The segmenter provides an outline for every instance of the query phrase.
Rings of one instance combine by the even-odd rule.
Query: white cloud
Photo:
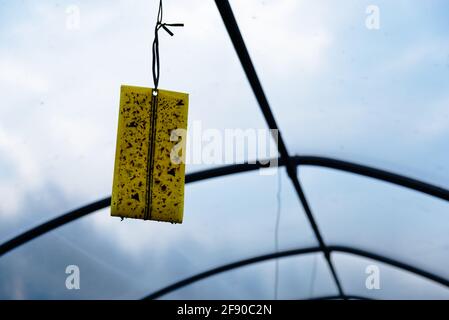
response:
[[[332,27],[329,19],[329,12],[321,2],[283,0],[283,1],[261,1],[256,2],[244,1],[232,1],[233,8],[244,37],[255,62],[264,68],[263,73],[271,72],[275,74],[282,74],[287,70],[296,70],[303,72],[321,72],[327,63],[326,54],[333,42]]]
[[[403,73],[408,71],[412,71],[421,66],[429,66],[429,64],[440,66],[442,68],[446,68],[448,61],[449,47],[447,39],[440,39],[437,37],[423,41],[419,38],[416,43],[406,48],[401,50],[393,57],[391,61],[384,62],[380,72],[399,73]]]
[[[29,152],[29,148],[21,141],[15,137],[6,133],[0,127],[0,162],[3,163],[4,161],[13,164],[13,172],[3,172],[0,176],[0,193],[2,200],[0,203],[0,216],[11,216],[20,209],[25,197],[26,193],[38,189],[42,184],[42,178],[37,164],[33,155]],[[3,166],[2,170],[10,170],[10,168]]]
[[[27,193],[44,188],[47,182],[60,189],[67,198],[93,200],[110,194],[115,146],[119,87],[121,83],[151,86],[150,55],[157,1],[80,2],[81,28],[76,31],[66,30],[66,6],[40,2],[31,4],[27,19],[8,22],[11,42],[0,41],[0,86],[2,101],[0,108],[0,160],[14,164],[14,172],[0,180],[0,216],[11,217],[27,205],[25,197]],[[300,146],[297,150],[336,151],[343,144],[350,147],[346,155],[356,151],[370,158],[391,156],[386,151],[390,150],[397,165],[414,159],[408,152],[395,152],[408,143],[408,150],[419,153],[421,146],[407,138],[410,128],[420,131],[430,146],[433,139],[447,135],[448,100],[429,101],[426,117],[416,112],[416,118],[388,107],[361,107],[354,98],[358,93],[349,86],[341,86],[342,94],[329,83],[342,75],[336,74],[329,53],[352,50],[338,35],[348,37],[354,33],[341,31],[335,21],[358,15],[338,4],[340,18],[332,17],[332,6],[327,1],[285,1],[233,1],[232,5],[255,64],[264,85],[271,84],[263,81],[275,79],[282,88],[265,87],[268,95],[296,95],[305,97],[304,101],[278,100],[284,102],[273,106],[288,140]],[[162,74],[161,83],[164,87],[191,93],[189,121],[202,120],[205,128],[266,128],[264,122],[213,1],[166,1],[165,18],[167,22],[185,22],[185,28],[174,29],[174,38],[161,33]],[[120,250],[138,259],[150,245],[165,253],[185,239],[209,260],[220,262],[225,254],[234,257],[233,245],[243,254],[253,237],[255,248],[259,241],[242,222],[223,224],[209,233],[197,231],[209,230],[210,211],[205,209],[203,214],[181,234],[182,227],[153,222],[129,221],[121,222],[104,211],[89,220],[100,239],[111,238]],[[444,53],[434,46],[424,44],[407,52],[399,52],[397,59],[383,68],[389,72],[402,72],[430,57],[438,62]],[[349,29],[353,24],[363,28],[364,11],[360,10],[360,21],[343,25]],[[392,116],[403,117],[400,125],[393,122]],[[352,70],[355,78],[367,70]],[[235,233],[243,237],[224,241]],[[327,95],[331,98],[322,100],[315,98]],[[224,204],[228,195],[222,194]],[[261,219],[259,214],[251,222]],[[185,258],[195,260],[195,255]]]
[[[27,92],[35,94],[41,94],[47,92],[49,87],[48,81],[44,75],[40,73],[36,72],[22,64],[19,63],[19,61],[10,59],[0,58],[0,85],[5,92],[5,93],[11,90],[13,91],[18,89],[23,92]]]
[[[426,106],[426,112],[421,115],[416,117],[416,124],[415,129],[418,133],[418,137],[423,140],[429,142],[435,141],[436,139],[443,138],[445,139],[448,135],[449,131],[449,97],[444,98],[439,101],[432,101],[430,105]]]

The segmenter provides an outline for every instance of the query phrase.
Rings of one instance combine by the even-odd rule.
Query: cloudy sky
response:
[[[387,169],[449,188],[449,4],[443,0],[356,1],[308,0],[235,1],[230,2],[290,153],[330,156]],[[151,86],[151,47],[158,0],[38,1],[0,0],[0,241],[4,241],[26,229],[69,210],[110,195],[112,182],[120,84]],[[137,298],[172,282],[214,266],[274,250],[274,229],[279,178],[256,172],[187,185],[184,223],[180,225],[115,219],[105,209],[59,229],[0,258],[0,298]],[[449,278],[449,206],[443,201],[381,182],[327,169],[302,168],[299,174],[327,243],[352,245],[388,255]],[[259,129],[266,126],[213,1],[164,0],[164,21],[186,23],[184,28],[174,29],[175,37],[161,33],[161,88],[190,93],[189,126],[199,121],[204,129]],[[372,261],[338,253],[334,258],[346,292],[381,298],[449,298],[449,291],[433,283]],[[273,298],[274,262],[266,262],[218,276],[171,294],[166,298]],[[321,254],[280,260],[280,298],[299,298],[337,293]],[[317,244],[287,176],[281,173],[281,249],[309,246]],[[381,268],[381,290],[365,289],[365,268],[373,263]],[[81,290],[65,289],[65,267],[74,264],[81,269]],[[369,29],[366,24],[368,5],[379,8],[379,29]],[[201,170],[207,165],[188,165],[187,172]]]

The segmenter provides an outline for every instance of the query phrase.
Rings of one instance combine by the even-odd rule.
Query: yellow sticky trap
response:
[[[129,86],[121,86],[119,119],[111,207],[111,216],[182,223],[184,202],[185,166],[184,162],[186,138],[188,103],[188,94],[163,90],[158,90],[157,95],[153,96],[153,89],[149,88]]]

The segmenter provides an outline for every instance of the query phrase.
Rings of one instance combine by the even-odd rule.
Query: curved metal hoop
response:
[[[172,284],[154,292],[143,298],[144,299],[156,299],[187,286],[215,275],[250,265],[274,259],[306,254],[322,252],[320,246],[313,247],[301,248],[258,256],[247,259],[241,260],[202,272]],[[384,263],[425,278],[445,286],[449,288],[449,281],[445,279],[410,265],[398,261],[381,255],[364,250],[346,246],[336,246],[328,245],[328,249],[333,252],[352,254],[357,256],[372,259]],[[336,297],[345,298],[350,298],[345,295],[344,297],[338,296]]]
[[[296,156],[292,158],[297,166],[305,165],[325,167],[356,174],[395,184],[439,198],[443,200],[449,201],[449,190],[400,175],[383,170],[346,161],[323,157],[313,156]],[[10,251],[40,236],[61,226],[85,216],[96,211],[109,207],[112,198],[108,197],[71,211],[46,222],[27,231],[0,245],[0,257]],[[189,174],[186,175],[186,183],[190,183],[218,177],[226,176],[232,174],[242,173],[264,168],[260,163],[252,164],[245,163],[245,164],[230,165]],[[279,165],[284,167],[284,162],[279,160]]]
[[[445,189],[417,180],[383,170],[346,161],[323,157],[313,156],[296,156],[292,158],[295,164],[300,166],[304,165],[324,167],[352,173],[399,185],[444,200],[449,201],[449,191]],[[112,198],[108,197],[79,208],[57,217],[33,228],[0,245],[0,257],[5,254],[26,243],[38,237],[59,227],[76,220],[96,211],[109,207]],[[449,281],[436,275],[395,260],[361,250],[353,248],[337,246],[328,246],[328,250],[350,253],[371,258],[386,263],[422,276],[429,279],[449,287]],[[240,173],[248,172],[264,168],[260,163],[252,164],[244,163],[246,164],[231,165],[202,171],[186,175],[186,183],[190,183]],[[300,251],[307,250],[313,251],[303,253],[318,252],[322,252],[319,246],[315,248],[299,249]],[[284,167],[284,161],[279,160],[279,165]],[[298,252],[291,252],[290,255],[295,254],[301,254]],[[224,267],[229,268],[230,264]],[[237,262],[238,265],[243,262]],[[350,297],[345,295],[346,299]]]

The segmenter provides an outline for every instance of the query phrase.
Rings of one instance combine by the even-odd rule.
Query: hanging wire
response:
[[[281,178],[282,176],[280,171],[278,167],[277,172],[278,177],[277,192],[277,196],[276,194],[277,202],[277,209],[276,214],[275,231],[274,236],[275,250],[276,254],[279,250],[279,229],[280,225],[281,207],[281,185],[282,181]],[[275,261],[275,278],[274,295],[274,299],[277,300],[278,298],[279,276],[279,261],[277,258]]]
[[[311,280],[309,289],[309,293],[308,297],[311,298],[313,298],[315,285],[316,276],[317,268],[317,254],[314,254],[313,261],[312,272],[311,276]]]
[[[170,23],[172,24],[162,22],[163,16],[163,7],[162,0],[160,0],[156,24],[155,29],[154,39],[152,47],[152,57],[153,55],[152,64],[152,72],[154,85],[154,89],[153,94],[157,96],[157,91],[159,83],[160,71],[159,41],[158,32],[162,27],[170,36],[174,35],[172,31],[167,26],[174,27],[182,27],[185,25],[182,23]]]

